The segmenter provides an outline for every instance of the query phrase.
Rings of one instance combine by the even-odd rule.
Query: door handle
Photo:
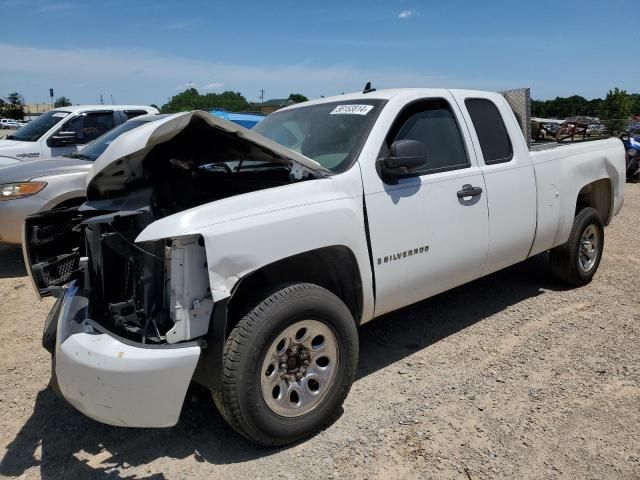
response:
[[[464,184],[466,185],[463,185],[462,189],[457,192],[457,197],[460,199],[467,197],[472,197],[481,195],[481,194],[483,190],[481,187],[475,187],[469,184]]]

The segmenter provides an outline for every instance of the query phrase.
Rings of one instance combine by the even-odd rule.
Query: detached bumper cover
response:
[[[201,354],[201,347],[197,342],[168,346],[146,346],[126,340],[109,333],[87,317],[87,300],[73,281],[67,289],[61,302],[57,319],[54,314],[50,320],[57,323],[54,361],[57,383],[64,398],[78,410],[93,419],[111,425],[133,427],[169,427],[177,423],[187,389]]]

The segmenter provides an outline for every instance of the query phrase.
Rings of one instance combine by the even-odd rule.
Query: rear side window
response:
[[[455,116],[446,100],[442,99],[433,99],[420,101],[407,107],[396,120],[387,139],[387,149],[393,141],[409,139],[419,141],[426,145],[428,154],[427,164],[420,174],[427,174],[465,168],[470,166],[463,140]]]
[[[513,156],[513,151],[511,142],[500,112],[494,103],[486,99],[466,99],[465,104],[471,118],[479,140],[483,155],[485,164],[490,165],[500,163],[509,162]]]

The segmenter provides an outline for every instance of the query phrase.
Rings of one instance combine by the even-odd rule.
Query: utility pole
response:
[[[265,90],[263,89],[261,89],[260,92],[260,97],[259,97],[261,101],[261,103],[264,103],[264,94]]]
[[[112,105],[115,105],[114,98],[113,100],[113,96],[111,93],[110,96]]]
[[[100,94],[100,104],[103,105],[104,105],[103,96],[103,94]]]

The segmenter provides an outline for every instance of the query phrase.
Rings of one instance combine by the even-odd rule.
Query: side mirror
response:
[[[378,166],[381,174],[386,177],[400,177],[410,175],[422,169],[427,163],[427,148],[425,144],[419,141],[406,139],[393,142],[389,150],[389,156],[378,160]]]
[[[50,147],[55,147],[72,146],[77,145],[78,141],[76,132],[70,131],[59,131],[50,138],[48,143]]]
[[[619,138],[624,142],[626,142],[630,140],[630,135],[626,133],[623,133]]]

